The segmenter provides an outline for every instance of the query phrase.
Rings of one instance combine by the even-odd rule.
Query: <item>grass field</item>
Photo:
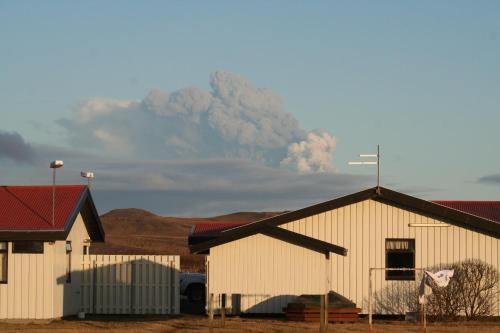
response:
[[[209,320],[201,316],[189,316],[183,315],[166,318],[162,317],[106,316],[94,317],[84,320],[56,320],[49,322],[0,322],[0,332],[40,332],[52,333],[75,332],[79,333],[88,332],[209,332]],[[225,327],[221,328],[219,319],[214,320],[214,332],[234,333],[239,332],[319,332],[319,323],[290,322],[283,319],[259,319],[234,317],[226,319]],[[459,332],[500,333],[500,322],[496,322],[477,322],[441,323],[429,324],[427,332]],[[389,322],[375,322],[375,332],[386,332],[390,333],[403,332],[423,332],[417,324],[393,321]],[[330,324],[327,332],[338,333],[368,332],[368,328],[366,320],[355,324]]]

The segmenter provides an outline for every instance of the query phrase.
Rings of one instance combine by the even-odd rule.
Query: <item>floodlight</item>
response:
[[[61,160],[55,160],[50,163],[50,168],[54,169],[62,167],[64,164],[65,163]]]

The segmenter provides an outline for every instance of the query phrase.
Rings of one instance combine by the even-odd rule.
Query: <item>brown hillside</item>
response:
[[[144,210],[133,208],[129,209],[119,209],[113,210],[101,216],[101,220],[106,234],[106,242],[93,244],[91,253],[98,254],[171,254],[181,255],[181,270],[186,271],[202,271],[204,267],[204,256],[189,254],[187,239],[191,226],[197,222],[215,222],[219,221],[250,222],[273,216],[280,213],[264,212],[245,212],[207,218],[183,218],[159,216]]]

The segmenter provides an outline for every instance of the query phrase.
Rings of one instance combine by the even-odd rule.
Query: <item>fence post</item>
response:
[[[214,296],[213,293],[210,293],[208,299],[208,308],[209,326],[209,331],[210,333],[213,332],[213,321],[214,317],[213,300]]]
[[[223,327],[225,326],[225,322],[226,304],[226,295],[225,293],[221,295],[221,326]]]
[[[324,295],[320,295],[320,333],[324,333],[326,332],[325,321],[325,300]]]

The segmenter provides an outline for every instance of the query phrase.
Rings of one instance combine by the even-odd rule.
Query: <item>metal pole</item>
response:
[[[55,226],[55,187],[56,175],[56,171],[54,167],[53,170],[53,179],[52,196],[52,226]]]
[[[380,187],[380,145],[377,145],[377,188]]]
[[[326,271],[327,269],[326,276],[326,287],[327,285],[325,296],[325,330],[328,330],[329,318],[328,319],[329,313],[329,297],[330,285],[331,275],[330,277],[331,272],[330,257],[330,253],[327,254],[326,267]]]
[[[426,321],[426,313],[425,300],[424,298],[424,303],[422,304],[423,314],[423,326],[424,332],[427,332]]]
[[[372,329],[372,268],[369,268],[369,284],[368,288],[369,304],[368,303],[369,309],[369,330],[371,333]]]

